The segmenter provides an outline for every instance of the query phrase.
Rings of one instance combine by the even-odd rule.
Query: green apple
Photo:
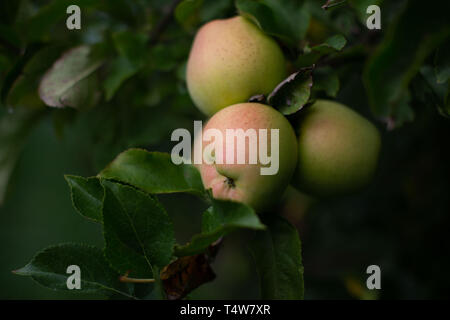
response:
[[[221,109],[233,104],[245,102],[254,95],[261,94],[267,95],[286,77],[286,63],[282,51],[276,42],[264,33],[254,24],[240,15],[229,19],[211,21],[199,29],[192,46],[187,65],[187,85],[191,97],[198,108],[207,115],[212,115]]]
[[[298,162],[296,171],[294,175],[293,184],[301,191],[318,196],[330,196],[348,193],[364,186],[370,181],[376,169],[381,144],[379,132],[373,124],[348,107],[336,102],[324,100],[317,100],[312,106],[304,110],[298,125]]]
[[[252,207],[258,212],[263,211],[279,200],[290,181],[296,167],[297,155],[295,151],[297,147],[296,137],[293,128],[284,116],[272,107],[257,103],[244,103],[233,105],[222,109],[209,120],[203,129],[202,134],[195,137],[194,154],[199,150],[204,155],[206,150],[216,138],[208,140],[207,133],[211,131],[224,137],[221,144],[214,144],[214,150],[211,154],[210,163],[205,162],[206,155],[201,164],[197,164],[205,188],[211,189],[215,198],[242,202]],[[241,133],[229,140],[232,131]],[[239,163],[239,153],[245,159],[244,163]],[[270,161],[266,159],[261,155],[269,155]],[[219,156],[220,151],[222,155],[222,161]]]

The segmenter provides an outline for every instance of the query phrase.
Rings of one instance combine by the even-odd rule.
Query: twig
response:
[[[155,279],[147,279],[131,278],[126,275],[124,275],[119,277],[119,281],[129,283],[154,283],[155,281]]]
[[[326,10],[330,8],[338,6],[346,2],[346,0],[343,0],[339,2],[334,2],[337,0],[327,0],[327,1],[321,8],[325,10]]]
[[[174,12],[177,6],[182,0],[174,0],[167,9],[165,14],[163,17],[151,32],[148,42],[148,45],[151,46],[155,45],[159,39],[161,35],[169,25],[174,15]]]

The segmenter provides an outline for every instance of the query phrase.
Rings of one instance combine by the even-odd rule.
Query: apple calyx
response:
[[[237,187],[236,186],[234,181],[235,180],[229,177],[226,177],[225,181],[224,181],[227,185],[228,187],[233,189],[233,188]]]

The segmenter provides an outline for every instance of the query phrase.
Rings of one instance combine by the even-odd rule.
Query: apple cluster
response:
[[[268,95],[286,76],[286,61],[282,51],[276,41],[263,32],[258,26],[240,15],[229,19],[211,21],[199,29],[192,46],[187,66],[187,84],[190,95],[195,104],[202,112],[211,117],[203,130],[215,129],[225,134],[226,129],[268,129],[279,129],[279,171],[274,175],[260,175],[261,163],[251,164],[202,163],[197,165],[206,189],[211,189],[214,197],[242,202],[252,206],[258,213],[267,210],[279,200],[290,183],[301,191],[316,196],[329,196],[351,192],[362,187],[370,181],[376,168],[381,144],[379,132],[374,125],[351,109],[337,102],[326,100],[318,100],[311,106],[300,111],[299,119],[293,127],[284,115],[272,107],[264,104],[247,102],[253,95]],[[224,149],[236,148],[235,144],[225,144]]]

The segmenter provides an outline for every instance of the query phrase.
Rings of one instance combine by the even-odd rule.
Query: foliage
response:
[[[84,217],[101,225],[105,246],[102,250],[86,245],[66,244],[49,247],[38,253],[32,261],[15,273],[28,276],[50,289],[67,290],[65,266],[75,260],[90,277],[83,279],[82,289],[110,296],[117,294],[130,298],[156,298],[162,292],[169,297],[183,298],[188,292],[180,293],[168,279],[178,272],[174,266],[183,263],[210,267],[205,255],[217,241],[238,230],[254,233],[255,237],[250,246],[261,278],[261,297],[275,299],[303,299],[303,271],[299,238],[295,228],[283,218],[261,220],[252,209],[243,204],[214,200],[203,187],[198,171],[191,165],[174,166],[170,160],[168,138],[172,128],[192,126],[192,120],[204,118],[191,103],[185,83],[185,67],[190,45],[198,27],[210,20],[229,17],[237,13],[247,17],[280,43],[289,61],[291,76],[281,83],[267,98],[267,102],[289,117],[298,116],[305,105],[320,97],[339,97],[344,83],[351,83],[356,75],[363,75],[366,97],[358,101],[380,126],[401,130],[404,124],[415,120],[416,108],[430,106],[445,118],[450,116],[449,93],[449,27],[445,11],[416,0],[395,2],[369,1],[382,5],[382,30],[368,30],[364,24],[366,1],[258,0],[189,0],[169,2],[161,0],[113,1],[100,0],[54,1],[21,0],[1,2],[0,10],[0,205],[6,195],[13,172],[28,134],[43,118],[52,118],[56,135],[65,140],[64,129],[79,120],[87,130],[86,144],[92,147],[92,177],[66,176],[74,208]],[[166,194],[192,195],[209,208],[202,214],[202,229],[187,243],[177,243],[174,234],[174,224],[160,200]],[[82,7],[82,30],[69,31],[65,28],[66,8],[70,3]],[[132,290],[117,279],[123,276],[155,278],[146,291]],[[212,278],[206,275],[199,283],[191,284],[192,290]]]

